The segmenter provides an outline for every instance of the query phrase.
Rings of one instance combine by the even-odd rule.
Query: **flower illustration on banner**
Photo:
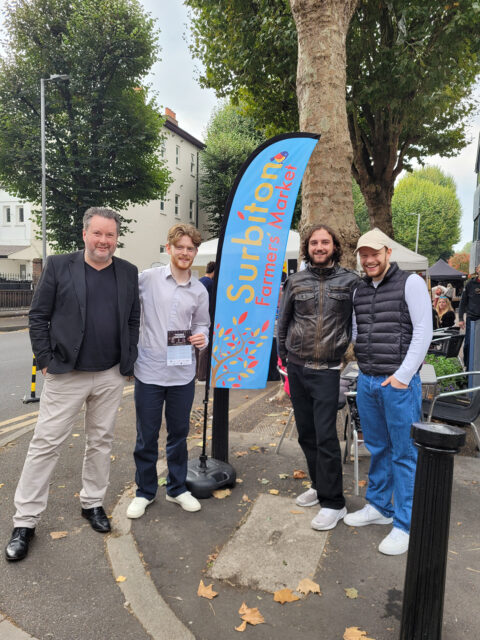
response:
[[[251,377],[259,363],[259,351],[265,343],[269,344],[269,339],[265,332],[270,324],[269,320],[265,321],[261,327],[256,328],[246,327],[245,322],[248,316],[248,312],[244,312],[237,318],[232,316],[232,326],[227,328],[216,325],[213,338],[211,380],[212,387],[224,387],[241,388],[244,381]]]

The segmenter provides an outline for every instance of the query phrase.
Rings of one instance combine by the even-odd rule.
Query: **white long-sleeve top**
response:
[[[413,328],[412,338],[406,355],[400,366],[393,375],[401,383],[408,385],[413,376],[421,367],[432,339],[433,333],[432,305],[426,284],[422,278],[416,274],[411,274],[407,279],[405,285],[405,297]],[[352,342],[355,342],[357,334],[357,326],[355,312],[353,312],[352,325]],[[381,281],[372,282],[373,286],[377,287]]]
[[[192,364],[167,366],[167,332],[173,330],[191,330],[191,334],[204,333],[208,344],[208,332],[210,324],[208,294],[206,288],[193,276],[185,283],[177,283],[171,272],[170,265],[145,270],[139,276],[139,291],[141,307],[140,332],[137,360],[135,364],[135,376],[143,383],[164,386],[184,385],[190,382],[195,374],[195,358],[192,346]]]

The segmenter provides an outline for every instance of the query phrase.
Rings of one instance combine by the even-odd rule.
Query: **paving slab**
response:
[[[307,576],[315,574],[322,555],[327,537],[327,532],[314,531],[310,526],[310,522],[316,510],[299,508],[293,504],[291,498],[263,494],[258,496],[246,520],[224,547],[208,573],[210,577],[229,581],[230,583],[266,591],[272,593],[286,587],[295,590],[299,582]]]

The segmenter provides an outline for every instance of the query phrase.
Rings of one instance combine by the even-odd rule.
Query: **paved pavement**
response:
[[[246,633],[255,638],[340,640],[348,627],[358,627],[374,640],[398,638],[406,557],[385,557],[376,548],[389,528],[377,526],[352,529],[341,523],[328,533],[312,531],[309,524],[317,508],[303,509],[296,507],[294,497],[305,489],[302,479],[293,479],[294,470],[305,470],[305,463],[295,438],[286,440],[277,455],[278,440],[288,414],[288,404],[271,401],[279,385],[270,382],[266,390],[236,391],[230,393],[230,461],[237,473],[238,483],[227,497],[203,500],[201,512],[190,514],[165,501],[165,488],[160,486],[157,498],[141,520],[129,521],[124,514],[133,493],[135,424],[132,387],[127,386],[118,416],[110,485],[105,506],[112,518],[113,532],[106,537],[94,532],[81,516],[78,500],[82,455],[84,446],[81,414],[63,450],[51,484],[49,505],[37,529],[28,558],[16,564],[0,559],[0,640],[98,640],[184,640],[226,640],[237,637],[242,603],[259,610],[266,623],[247,627]],[[480,459],[456,455],[444,616],[443,640],[473,640],[480,625],[478,598],[480,583],[480,532],[478,511],[480,478]],[[25,434],[0,446],[0,539],[2,546],[10,537],[13,496],[31,434]],[[297,593],[299,600],[283,604],[273,600],[273,591],[286,587],[295,591],[302,578],[309,578],[320,586],[322,595]],[[191,458],[198,454],[204,386],[197,385],[189,442]],[[344,486],[349,511],[363,506],[363,497],[353,495],[352,463],[344,466]],[[212,601],[196,595],[200,579],[219,593]],[[159,473],[166,476],[164,456],[165,432],[161,431]],[[368,458],[360,459],[360,480],[367,480]],[[55,540],[51,533],[62,531],[65,536]],[[356,597],[348,598],[345,590],[352,588]]]

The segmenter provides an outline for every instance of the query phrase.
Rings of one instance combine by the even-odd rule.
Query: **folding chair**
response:
[[[480,386],[473,386],[466,389],[437,393],[431,400],[427,399],[423,399],[422,404],[422,411],[428,423],[433,418],[451,424],[462,427],[471,427],[473,432],[477,448],[480,450],[480,435],[477,427],[475,423],[478,419],[480,415]],[[470,371],[443,376],[439,376],[437,380],[443,380],[452,379],[461,376],[480,376],[480,371]]]

